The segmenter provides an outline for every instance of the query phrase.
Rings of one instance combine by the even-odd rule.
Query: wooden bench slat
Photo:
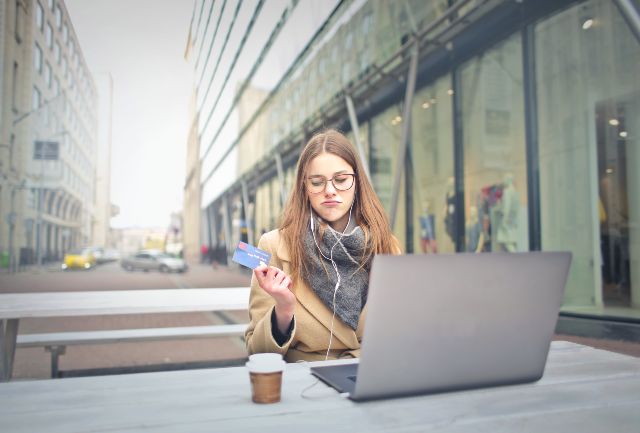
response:
[[[156,328],[73,332],[67,332],[36,334],[23,334],[17,336],[16,347],[64,346],[71,345],[94,344],[143,341],[154,341],[170,339],[186,339],[237,336],[243,336],[248,324],[232,324],[230,325],[220,325]]]

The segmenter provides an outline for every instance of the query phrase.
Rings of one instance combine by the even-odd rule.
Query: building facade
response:
[[[324,2],[323,9],[315,2],[275,2],[265,9],[260,1],[213,4],[208,1],[196,2],[191,32],[195,56],[202,223],[201,232],[207,246],[231,254],[240,238],[256,244],[261,232],[275,228],[292,182],[299,150],[315,131],[332,126],[345,131],[357,146],[397,237],[407,253],[501,252],[568,250],[574,255],[562,310],[565,314],[640,320],[640,79],[640,39],[638,3],[630,0],[450,1],[351,1]],[[253,86],[264,92],[248,106],[240,104]]]
[[[14,269],[18,266],[58,259],[69,249],[88,245],[91,241],[95,200],[97,145],[97,91],[91,74],[86,64],[64,3],[60,0],[4,0],[0,5],[0,30],[2,34],[2,89],[0,135],[1,186],[0,215],[0,250],[3,255],[3,266]]]

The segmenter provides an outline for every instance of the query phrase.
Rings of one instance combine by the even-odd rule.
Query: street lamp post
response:
[[[37,212],[36,229],[36,263],[38,266],[42,266],[42,235],[43,237],[42,228],[42,198],[44,191],[44,159],[41,159],[40,164],[41,169],[40,172],[38,194]]]

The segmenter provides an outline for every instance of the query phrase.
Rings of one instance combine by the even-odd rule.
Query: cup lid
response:
[[[284,370],[286,363],[281,360],[280,361],[266,362],[258,362],[250,361],[245,364],[247,368],[250,372],[259,373],[267,373],[280,372]]]
[[[282,361],[283,359],[282,355],[278,353],[257,353],[249,356],[249,361],[252,362],[261,362],[259,363],[268,362],[275,362]]]

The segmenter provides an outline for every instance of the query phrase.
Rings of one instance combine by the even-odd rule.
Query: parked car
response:
[[[144,250],[121,260],[121,266],[128,271],[133,271],[137,269],[140,269],[146,272],[152,270],[157,270],[161,272],[184,272],[188,270],[188,267],[186,263],[183,259],[171,256],[165,253],[149,250],[144,251]]]
[[[113,249],[106,249],[102,247],[96,247],[89,247],[96,259],[97,264],[101,264],[119,260],[120,259],[119,252]]]
[[[63,262],[61,266],[62,270],[75,269],[89,269],[93,268],[96,264],[96,259],[91,249],[89,248],[73,250],[65,254]]]
[[[87,250],[88,250],[92,253],[95,258],[97,264],[103,263],[102,259],[104,254],[104,249],[101,247],[92,246],[94,247],[88,247]]]
[[[115,249],[105,249],[104,252],[103,257],[104,262],[108,262],[117,261],[121,259],[119,251]]]

